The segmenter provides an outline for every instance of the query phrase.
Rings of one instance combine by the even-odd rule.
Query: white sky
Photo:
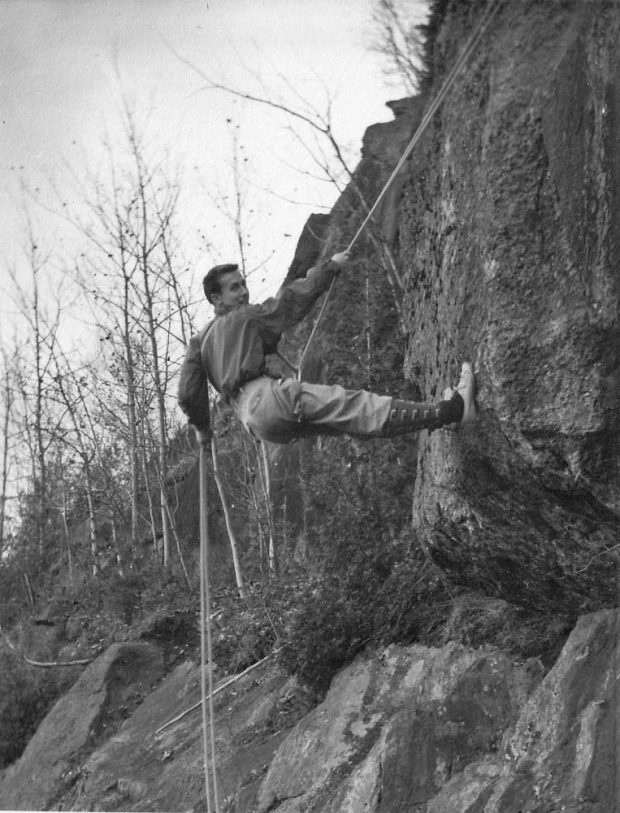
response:
[[[339,141],[351,147],[357,161],[363,133],[368,124],[392,118],[384,103],[403,92],[386,84],[380,57],[369,51],[373,0],[0,0],[0,285],[6,289],[6,267],[20,268],[24,229],[20,180],[44,188],[50,179],[68,196],[67,163],[79,174],[97,163],[106,131],[114,142],[118,130],[121,93],[144,126],[150,144],[170,147],[173,160],[186,168],[181,213],[189,249],[197,260],[196,280],[216,261],[237,261],[232,232],[213,208],[208,194],[229,184],[232,117],[255,183],[273,190],[278,196],[261,192],[257,186],[248,187],[255,264],[277,249],[277,253],[253,282],[255,300],[270,294],[285,274],[307,214],[332,205],[337,192],[323,181],[310,181],[295,169],[307,158],[286,129],[286,121],[267,110],[213,91],[202,91],[203,81],[175,52],[204,71],[244,90],[257,91],[257,75],[272,94],[283,87],[283,76],[291,87],[281,92],[292,105],[297,91],[324,113],[328,95],[333,101],[333,126]],[[52,251],[67,245],[66,227],[55,217],[34,207],[32,211],[37,233]],[[201,254],[200,228],[206,233],[220,256]],[[0,300],[0,318],[11,321],[11,306],[4,295]],[[411,0],[424,14],[423,0]]]

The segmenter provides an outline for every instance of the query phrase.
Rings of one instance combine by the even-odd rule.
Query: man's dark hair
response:
[[[238,270],[239,266],[236,264],[221,264],[210,269],[203,279],[203,287],[205,295],[208,301],[213,305],[212,295],[221,293],[221,278],[226,274]]]

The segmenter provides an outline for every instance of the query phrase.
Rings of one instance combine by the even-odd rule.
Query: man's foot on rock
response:
[[[463,415],[460,424],[468,423],[474,420],[476,416],[475,397],[475,378],[471,363],[465,361],[462,365],[461,375],[459,382],[456,388],[456,392],[463,398],[464,407]]]

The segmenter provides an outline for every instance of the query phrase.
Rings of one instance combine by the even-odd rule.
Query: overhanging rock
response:
[[[620,524],[619,479],[620,351],[620,56],[620,4],[571,0],[561,3],[503,3],[467,71],[447,99],[414,164],[401,209],[400,232],[401,258],[406,270],[408,338],[406,372],[430,398],[458,377],[459,361],[471,358],[478,374],[480,418],[477,427],[455,433],[437,432],[421,444],[414,500],[414,529],[435,562],[462,585],[530,606],[579,612],[616,605]],[[442,22],[430,55],[436,64],[450,65],[483,3],[453,3]]]

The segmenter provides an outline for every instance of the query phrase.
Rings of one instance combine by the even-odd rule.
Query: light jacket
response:
[[[198,430],[206,431],[209,427],[209,418],[207,382],[210,381],[219,394],[227,400],[234,398],[244,384],[264,374],[266,366],[266,356],[275,352],[283,331],[297,324],[306,316],[320,295],[329,285],[340,268],[332,262],[309,269],[306,277],[282,286],[275,296],[258,305],[248,304],[232,311],[216,312],[215,318],[190,340],[185,360],[181,370],[178,393],[179,406]]]

